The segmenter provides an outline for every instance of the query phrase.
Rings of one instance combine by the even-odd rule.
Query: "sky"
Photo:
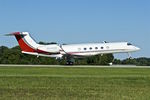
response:
[[[16,40],[12,37],[7,37],[3,34],[18,31],[29,31],[36,41],[53,42],[61,43],[61,44],[65,43],[69,44],[70,43],[79,43],[96,42],[100,42],[104,41],[113,42],[127,41],[141,48],[141,50],[132,54],[134,58],[135,57],[150,57],[150,0],[0,0],[0,46],[4,45],[5,46],[12,47],[18,45]],[[124,54],[120,55],[120,54],[115,56],[117,57],[124,58],[128,55]]]

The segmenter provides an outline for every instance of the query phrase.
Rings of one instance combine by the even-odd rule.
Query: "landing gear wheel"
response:
[[[71,61],[68,61],[67,60],[66,65],[72,65],[75,64]]]

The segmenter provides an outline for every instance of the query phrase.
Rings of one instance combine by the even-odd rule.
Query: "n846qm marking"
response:
[[[73,64],[72,60],[70,59],[75,58],[76,58],[92,56],[101,54],[118,53],[127,53],[134,52],[139,50],[141,49],[135,46],[130,43],[126,42],[122,42],[106,43],[108,42],[100,43],[94,43],[76,44],[70,44],[66,45],[54,44],[44,45],[36,43],[31,37],[29,33],[27,32],[12,32],[14,33],[7,34],[7,36],[11,35],[15,36],[18,42],[21,49],[22,53],[39,56],[52,57],[59,59],[57,58],[63,58],[64,55],[68,64]]]

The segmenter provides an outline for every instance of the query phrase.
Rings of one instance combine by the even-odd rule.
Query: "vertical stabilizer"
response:
[[[22,51],[29,52],[35,52],[37,50],[38,44],[33,40],[28,32],[15,32],[7,35],[14,35],[15,36]]]

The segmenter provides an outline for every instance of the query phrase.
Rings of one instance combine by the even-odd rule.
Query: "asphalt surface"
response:
[[[150,66],[141,66],[127,65],[118,65],[106,66],[92,65],[23,65],[9,64],[0,64],[0,67],[86,67],[84,68],[89,67],[93,67],[106,68],[150,68]]]

